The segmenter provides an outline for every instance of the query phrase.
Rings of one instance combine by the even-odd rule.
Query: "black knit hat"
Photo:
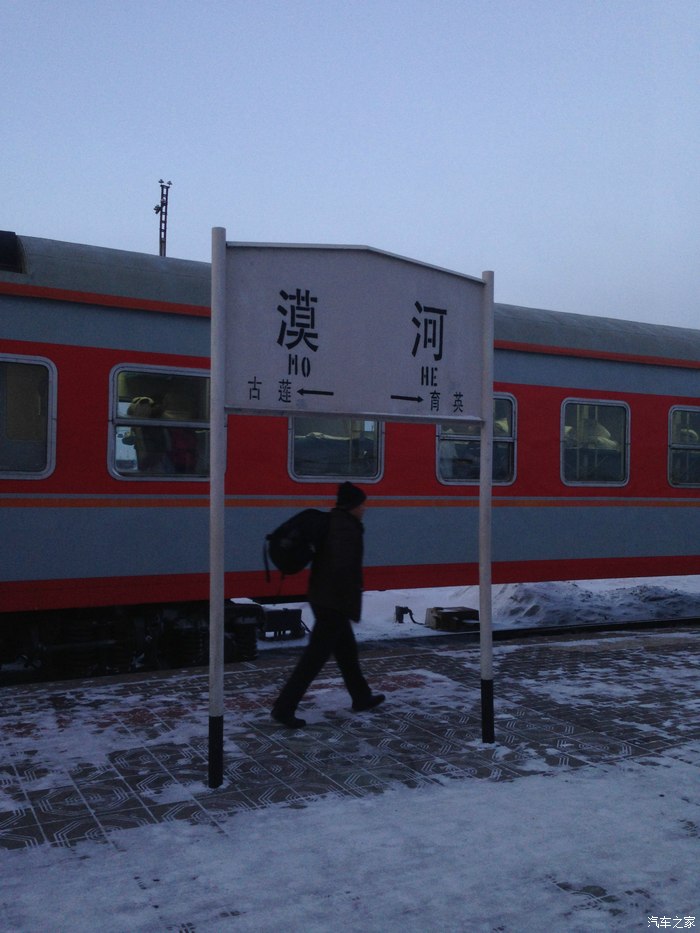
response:
[[[351,510],[363,504],[366,499],[366,495],[362,489],[347,481],[338,486],[336,508],[347,510]]]

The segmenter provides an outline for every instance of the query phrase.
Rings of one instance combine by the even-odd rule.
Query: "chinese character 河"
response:
[[[442,359],[443,349],[444,321],[447,313],[446,309],[424,306],[416,301],[415,306],[420,317],[415,316],[411,319],[418,331],[415,337],[412,354],[415,358],[419,348],[434,351],[434,359],[437,363]]]

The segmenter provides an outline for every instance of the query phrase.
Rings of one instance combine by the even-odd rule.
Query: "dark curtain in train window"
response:
[[[45,365],[0,361],[0,471],[15,473],[41,473],[46,470],[48,462],[48,423],[49,371]]]

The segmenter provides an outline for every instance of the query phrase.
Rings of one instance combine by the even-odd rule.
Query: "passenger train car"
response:
[[[145,619],[169,606],[208,599],[209,316],[211,270],[208,264],[2,233],[0,241],[0,619],[14,644],[30,622],[76,615],[126,618],[135,606]],[[700,513],[700,333],[692,330],[496,304],[495,320],[493,580],[500,582],[700,573],[697,524]],[[266,417],[229,415],[226,484],[226,596],[271,598],[280,594],[279,574],[267,580],[261,555],[264,536],[297,509],[332,506],[337,483],[348,478],[366,488],[372,505],[366,516],[365,586],[370,589],[456,585],[477,582],[479,439],[477,428],[307,416]],[[283,581],[283,595],[303,594],[304,574]]]

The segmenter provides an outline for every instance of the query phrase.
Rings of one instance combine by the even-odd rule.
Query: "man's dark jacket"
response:
[[[362,568],[363,554],[363,524],[357,517],[346,510],[335,508],[329,513],[329,526],[327,536],[315,555],[311,568],[308,595],[310,603],[340,612],[347,618],[356,621],[360,620],[363,588]]]

